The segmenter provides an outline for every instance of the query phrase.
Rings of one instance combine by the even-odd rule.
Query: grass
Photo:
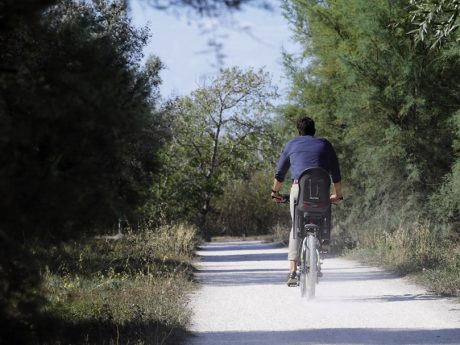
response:
[[[221,242],[242,241],[256,241],[269,242],[273,242],[273,235],[268,234],[266,235],[260,235],[240,236],[213,236],[211,240],[213,242]]]
[[[415,223],[410,225],[402,226],[392,232],[382,231],[369,231],[362,237],[361,246],[347,253],[348,256],[368,264],[383,266],[402,275],[409,275],[417,282],[424,285],[432,292],[443,295],[460,297],[460,244],[449,240],[449,237],[438,228],[431,227],[427,224]]]
[[[88,240],[83,243],[68,243],[58,248],[53,248],[41,254],[46,265],[42,274],[44,294],[48,302],[43,309],[43,318],[38,332],[43,344],[175,344],[184,333],[190,318],[190,311],[188,307],[188,294],[194,287],[191,262],[197,242],[197,231],[192,227],[180,225],[172,227],[165,227],[141,234],[129,234],[119,241]]]
[[[282,244],[288,245],[289,241],[290,230],[290,226],[284,225],[278,223],[273,227],[270,229],[272,241],[277,242],[284,243]]]

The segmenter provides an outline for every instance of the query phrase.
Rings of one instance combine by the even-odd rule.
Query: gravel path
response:
[[[206,244],[198,253],[201,259],[198,265],[197,277],[202,286],[192,297],[191,305],[194,311],[191,330],[193,335],[186,344],[191,345],[246,344],[300,344],[460,344],[460,305],[454,301],[432,295],[400,278],[376,268],[340,258],[325,258],[322,269],[324,275],[317,288],[317,297],[313,302],[301,298],[299,288],[288,288],[285,283],[287,276],[287,250],[274,244],[266,244],[255,241],[242,242],[222,242]]]

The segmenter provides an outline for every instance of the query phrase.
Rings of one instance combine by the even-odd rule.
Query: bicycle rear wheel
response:
[[[308,235],[306,239],[307,240],[306,247],[308,247],[306,260],[307,260],[306,288],[306,295],[307,299],[315,299],[316,286],[318,275],[317,267],[318,263],[317,248],[317,241],[316,237],[312,235]]]
[[[304,238],[302,242],[301,248],[300,251],[300,272],[299,281],[300,287],[301,297],[306,297],[307,293],[307,274],[308,268],[307,264],[308,260],[308,255],[307,238]]]

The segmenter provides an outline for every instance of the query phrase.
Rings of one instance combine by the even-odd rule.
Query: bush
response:
[[[223,193],[216,201],[213,207],[213,212],[207,225],[213,234],[222,235],[253,235],[268,234],[275,225],[279,224],[289,224],[290,220],[289,205],[280,205],[273,202],[270,197],[270,187],[273,180],[273,174],[266,172],[256,172],[248,181],[242,180],[236,180],[230,181],[224,189]],[[291,226],[287,225],[287,229]]]
[[[420,279],[424,283],[426,283],[431,290],[441,294],[455,296],[460,296],[460,246],[450,245],[445,248],[445,253],[442,264],[438,267],[434,267],[424,271]]]

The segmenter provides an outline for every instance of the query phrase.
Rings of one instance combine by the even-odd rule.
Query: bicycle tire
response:
[[[307,293],[307,272],[308,268],[307,264],[308,258],[308,253],[307,240],[305,237],[302,242],[302,243],[300,251],[300,266],[299,283],[300,287],[301,297],[306,297]]]
[[[309,300],[315,298],[317,278],[318,278],[317,263],[318,265],[317,248],[317,240],[315,236],[309,235],[307,237],[307,246],[308,250],[307,263],[306,286],[306,296]]]

